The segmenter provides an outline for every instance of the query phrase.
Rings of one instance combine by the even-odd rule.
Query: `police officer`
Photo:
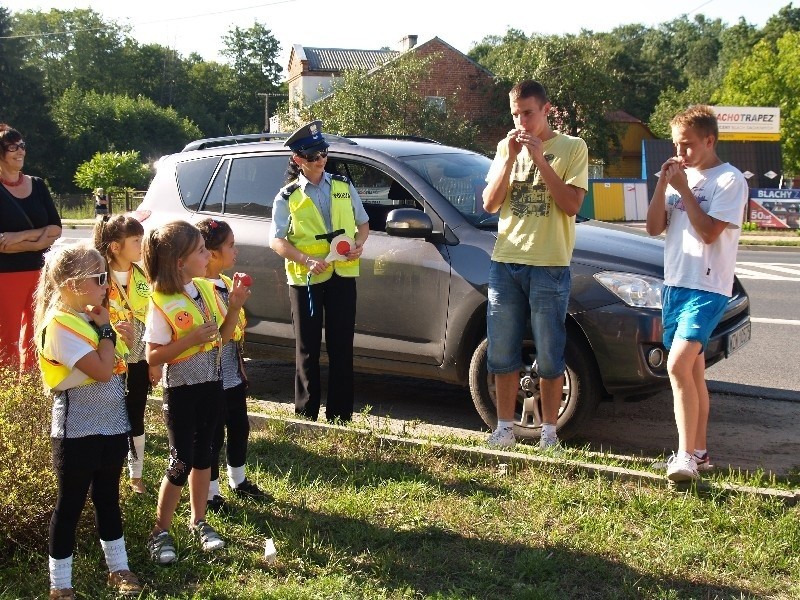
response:
[[[350,421],[352,417],[354,397],[353,386],[353,346],[356,306],[356,278],[359,273],[359,260],[369,233],[368,217],[358,194],[347,177],[326,173],[328,144],[323,137],[321,121],[313,121],[296,130],[284,144],[292,150],[287,171],[287,183],[274,200],[270,240],[270,247],[285,259],[285,264],[296,344],[295,412],[316,421],[321,404],[320,355],[323,324],[329,361],[329,375],[326,414],[328,420]],[[342,260],[326,261],[331,249],[331,241],[341,234],[355,241]]]

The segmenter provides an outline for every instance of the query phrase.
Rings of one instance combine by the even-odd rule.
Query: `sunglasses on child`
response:
[[[83,279],[91,279],[96,278],[97,284],[101,287],[107,284],[108,275],[105,271],[101,273],[97,273],[88,275],[80,278]]]
[[[307,154],[302,153],[298,153],[299,156],[308,162],[312,162],[312,163],[317,161],[321,158],[326,158],[328,154],[328,149],[323,150]]]

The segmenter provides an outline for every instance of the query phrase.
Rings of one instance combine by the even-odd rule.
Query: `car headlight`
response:
[[[618,272],[600,272],[594,274],[594,278],[607,289],[617,296],[624,302],[630,306],[662,309],[662,296],[663,280],[658,278],[630,273]]]

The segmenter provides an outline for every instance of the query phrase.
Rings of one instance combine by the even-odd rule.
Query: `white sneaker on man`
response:
[[[689,453],[679,451],[677,454],[673,454],[667,461],[667,477],[670,481],[675,482],[691,481],[700,478],[695,461]]]
[[[513,447],[516,442],[515,436],[513,431],[513,427],[497,427],[487,440],[487,445],[491,448],[500,449]]]

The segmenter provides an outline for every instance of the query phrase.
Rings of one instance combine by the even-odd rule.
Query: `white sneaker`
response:
[[[497,428],[490,436],[487,441],[487,445],[491,448],[509,448],[514,446],[516,442],[513,428],[507,427],[503,427],[501,428]]]
[[[539,443],[539,449],[542,450],[555,449],[559,444],[559,440],[557,435],[548,436],[542,433]]]
[[[670,481],[675,482],[690,481],[699,478],[699,475],[696,464],[691,456],[683,452],[677,454],[673,454],[667,461],[667,477]]]

